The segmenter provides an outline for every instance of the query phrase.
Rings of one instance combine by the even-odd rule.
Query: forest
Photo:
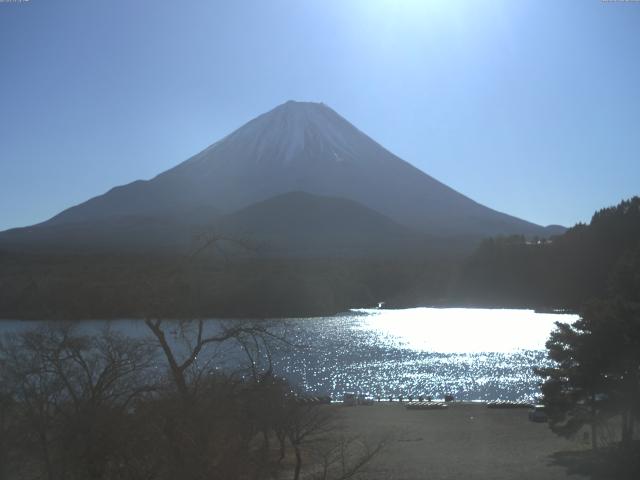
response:
[[[589,224],[578,224],[562,235],[547,239],[513,236],[484,239],[472,254],[464,256],[459,247],[447,252],[395,252],[383,256],[356,258],[288,258],[266,257],[202,248],[195,255],[61,254],[0,252],[0,318],[31,319],[140,318],[150,313],[168,318],[213,317],[272,317],[329,315],[357,307],[373,307],[383,301],[388,308],[424,306],[474,306],[577,310],[589,299],[606,297],[613,282],[631,289],[640,272],[640,197],[636,197],[596,212]],[[208,244],[216,244],[214,235]]]
[[[462,265],[456,276],[452,298],[454,302],[493,306],[510,306],[577,310],[589,300],[606,297],[615,283],[618,288],[633,289],[638,287],[637,279],[640,274],[640,197],[634,197],[615,206],[602,209],[594,214],[589,224],[578,224],[563,234],[549,239],[529,239],[519,236],[486,239],[479,247]]]

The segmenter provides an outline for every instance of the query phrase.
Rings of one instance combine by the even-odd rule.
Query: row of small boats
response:
[[[419,401],[417,402],[409,402],[405,405],[408,410],[439,410],[448,408],[448,403],[444,402]],[[491,401],[486,404],[486,407],[492,409],[531,409],[533,405],[526,402],[502,401]]]
[[[423,402],[417,401],[419,402],[410,402],[405,405],[408,410],[440,410],[448,408],[447,403],[441,402],[434,402],[426,401],[428,402]]]
[[[491,401],[486,404],[487,408],[496,409],[529,409],[533,407],[531,403],[515,401]]]

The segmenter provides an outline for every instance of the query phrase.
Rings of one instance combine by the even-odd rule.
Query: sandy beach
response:
[[[566,440],[552,433],[546,423],[535,423],[528,421],[526,409],[488,409],[484,404],[458,403],[452,404],[445,410],[407,410],[403,404],[383,402],[368,406],[347,407],[335,405],[338,415],[344,422],[349,434],[358,435],[373,442],[382,437],[389,437],[386,447],[366,468],[365,479],[407,480],[430,479],[434,480],[473,479],[487,479],[550,480],[571,478],[578,480],[586,477],[568,474],[563,466],[555,464],[553,454],[557,452],[581,450],[589,447],[581,441]]]

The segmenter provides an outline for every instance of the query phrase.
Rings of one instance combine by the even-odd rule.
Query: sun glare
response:
[[[444,308],[416,308],[407,310],[366,310],[371,314],[362,322],[362,328],[371,329],[403,346],[413,350],[431,352],[509,352],[517,350],[542,350],[556,321],[571,323],[578,318],[574,315],[542,314],[529,310]]]
[[[376,16],[385,21],[401,20],[405,22],[425,22],[439,18],[455,16],[460,14],[464,7],[460,2],[437,0],[402,0],[398,1],[390,0],[374,0],[361,4],[362,10],[369,11],[372,16]]]

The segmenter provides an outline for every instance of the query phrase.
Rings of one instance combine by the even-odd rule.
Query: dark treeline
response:
[[[269,351],[274,342],[287,342],[286,338],[276,336],[267,323],[227,322],[214,332],[206,332],[202,321],[174,322],[147,319],[148,338],[129,338],[108,329],[93,335],[82,334],[77,327],[56,323],[20,334],[5,335],[0,341],[0,479],[43,479],[53,480],[118,479],[174,480],[219,479],[306,478],[322,480],[355,478],[365,464],[379,451],[383,443],[346,436],[334,419],[334,409],[315,398],[297,393],[283,380],[271,375]],[[219,368],[220,348],[233,341],[246,353],[246,368],[228,372]]]
[[[309,316],[331,314],[352,308],[377,305],[380,301],[400,305],[423,302],[440,302],[447,294],[448,282],[453,268],[450,261],[411,257],[368,259],[305,259],[241,258],[200,254],[196,257],[111,255],[59,255],[0,253],[0,318],[42,319],[141,318],[152,312],[165,317],[187,318],[196,316],[247,317]]]
[[[278,258],[261,256],[237,247],[225,253],[216,248],[200,251],[197,256],[121,254],[57,254],[0,252],[0,318],[49,319],[113,318],[124,317],[142,318],[150,312],[167,317],[184,318],[197,316],[222,317],[266,317],[326,315],[357,307],[375,306],[382,300],[389,307],[410,307],[424,305],[522,307],[579,309],[587,300],[605,297],[615,276],[637,276],[640,253],[640,198],[636,197],[597,212],[589,225],[579,224],[551,240],[517,236],[486,239],[469,257],[468,240],[453,242],[450,250],[397,252],[388,256],[329,258]]]
[[[562,436],[572,438],[581,435],[590,440],[593,448],[591,452],[578,452],[571,456],[556,455],[559,462],[575,472],[584,473],[595,479],[640,479],[640,346],[640,288],[634,298],[618,291],[609,298],[590,302],[581,309],[581,318],[570,325],[558,322],[547,344],[552,366],[535,370],[542,379],[543,398],[552,431]]]
[[[591,441],[592,451],[556,454],[556,462],[569,468],[569,472],[586,474],[595,479],[638,479],[640,475],[640,318],[640,198],[634,198],[615,207],[598,211],[589,226],[578,226],[554,242],[536,250],[542,268],[561,277],[548,280],[554,285],[563,280],[572,284],[565,286],[566,298],[580,304],[580,319],[570,324],[557,323],[546,345],[553,365],[535,370],[542,380],[543,402],[546,406],[550,427],[557,434],[568,437],[583,435]],[[550,258],[558,263],[555,270],[551,270]],[[566,268],[575,268],[578,272],[566,272]]]
[[[597,211],[588,225],[578,224],[562,235],[548,240],[528,239],[518,236],[485,240],[474,254],[465,262],[456,278],[452,302],[498,306],[526,306],[547,308],[565,308],[577,310],[590,299],[607,297],[613,281],[618,277],[639,276],[640,240],[640,197],[635,197],[616,206]],[[629,281],[617,283],[631,285]]]
[[[580,309],[580,319],[571,324],[558,323],[546,345],[554,365],[535,370],[542,380],[542,390],[551,428],[557,434],[568,437],[583,434],[591,440],[593,451],[570,455],[556,454],[558,463],[569,467],[570,471],[588,474],[593,479],[640,479],[640,256],[635,248],[627,251],[617,260],[606,286],[606,293],[585,303]],[[637,202],[599,213],[614,216],[637,215]],[[627,208],[636,208],[635,213]]]

